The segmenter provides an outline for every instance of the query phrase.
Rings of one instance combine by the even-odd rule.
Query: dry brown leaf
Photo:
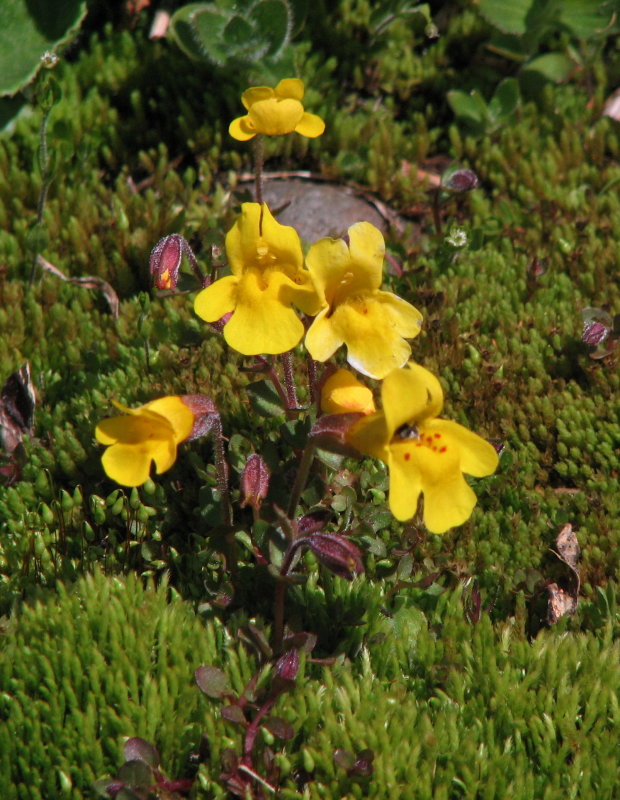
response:
[[[556,624],[560,618],[567,614],[573,615],[577,607],[578,600],[577,596],[560,588],[554,581],[546,586],[549,596],[547,619],[550,625]]]
[[[581,552],[577,537],[570,523],[566,523],[556,538],[557,556],[577,573],[577,566]]]
[[[66,276],[63,272],[40,255],[37,255],[37,262],[44,270],[54,275],[62,280],[84,288],[96,290],[102,293],[107,303],[114,318],[118,318],[120,305],[118,296],[112,286],[105,280],[96,276],[86,276],[74,278]]]

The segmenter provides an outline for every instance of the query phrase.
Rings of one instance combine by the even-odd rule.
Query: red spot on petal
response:
[[[438,439],[441,438],[441,434],[439,433],[435,433],[433,434],[434,438]]]
[[[410,453],[408,452],[407,451],[404,455],[404,457],[405,461],[411,460],[410,459]]]
[[[448,447],[444,446],[440,448],[439,451],[441,453],[445,452],[448,449],[446,448]]]

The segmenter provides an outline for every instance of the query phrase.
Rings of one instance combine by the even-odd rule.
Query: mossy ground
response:
[[[424,311],[424,331],[414,343],[414,358],[442,376],[447,398],[446,414],[506,446],[496,475],[476,482],[479,503],[469,523],[441,538],[427,534],[417,525],[396,525],[385,512],[386,474],[374,464],[347,463],[363,477],[353,494],[345,481],[331,483],[332,507],[341,520],[353,509],[363,522],[356,539],[365,552],[366,575],[350,585],[309,565],[310,583],[291,592],[289,615],[293,627],[318,634],[317,655],[338,657],[333,668],[306,663],[293,694],[283,696],[278,712],[297,729],[294,741],[276,744],[284,797],[612,798],[618,784],[618,617],[614,588],[620,576],[620,425],[618,353],[596,362],[581,341],[581,309],[590,305],[619,313],[620,124],[602,115],[603,101],[618,82],[620,60],[611,40],[563,85],[547,83],[524,95],[516,116],[498,129],[474,136],[451,114],[445,92],[477,87],[486,98],[515,67],[485,49],[490,29],[469,4],[449,3],[441,13],[441,37],[428,42],[416,27],[397,22],[370,48],[364,3],[341,2],[333,11],[313,14],[296,48],[308,106],[327,121],[326,134],[314,142],[295,136],[269,143],[267,169],[305,169],[366,186],[409,221],[386,240],[405,273],[387,277],[391,287]],[[238,208],[237,172],[251,168],[250,149],[227,137],[245,78],[189,63],[171,44],[148,41],[145,21],[130,29],[120,18],[105,26],[94,16],[92,26],[54,71],[64,95],[50,116],[50,145],[64,149],[44,213],[45,257],[69,276],[95,275],[111,282],[122,302],[116,321],[100,295],[44,274],[30,287],[31,235],[40,188],[36,159],[40,113],[36,110],[0,140],[0,380],[29,360],[38,396],[35,437],[25,442],[20,479],[0,491],[0,607],[9,617],[0,667],[5,743],[1,748],[3,797],[84,797],[92,780],[119,767],[123,736],[141,735],[158,745],[169,774],[189,774],[188,757],[204,732],[212,747],[196,781],[196,797],[225,797],[218,779],[222,748],[238,744],[238,733],[191,684],[194,668],[205,663],[221,666],[239,690],[257,667],[235,635],[247,618],[269,628],[272,584],[246,553],[234,607],[205,623],[194,611],[217,592],[221,566],[211,448],[207,439],[185,445],[173,470],[138,491],[120,491],[103,474],[92,430],[113,397],[131,406],[162,394],[202,392],[211,395],[222,411],[234,471],[258,442],[282,473],[289,469],[303,429],[256,416],[245,398],[243,362],[192,313],[192,294],[163,298],[151,294],[147,263],[151,247],[166,233],[181,232],[208,266],[211,244],[221,244]],[[413,176],[438,160],[473,168],[481,187],[445,205],[443,226],[465,229],[470,244],[456,249],[435,233],[427,184]],[[575,528],[582,550],[580,603],[575,616],[546,631],[546,580],[568,585],[572,575],[549,549],[567,521]],[[337,748],[375,751],[372,777],[348,776],[331,758]],[[465,614],[474,579],[489,610],[473,625]],[[167,581],[168,588],[144,590],[134,575]],[[396,577],[412,580],[394,592]],[[174,643],[162,650],[163,629]]]

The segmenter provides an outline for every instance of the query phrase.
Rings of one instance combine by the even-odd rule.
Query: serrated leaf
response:
[[[12,95],[32,80],[41,65],[41,58],[46,51],[53,51],[72,37],[77,31],[86,13],[86,0],[56,0],[51,9],[47,3],[34,3],[27,0],[3,0],[0,4],[0,95]]]
[[[207,3],[193,3],[180,8],[172,15],[169,28],[169,34],[186,55],[196,60],[215,60],[219,64],[223,30],[229,20],[229,16],[217,10],[213,4]]]
[[[527,29],[527,18],[530,11],[536,0],[479,0],[479,7],[482,14],[490,23],[505,33],[510,33],[520,35],[524,34]]]
[[[613,4],[604,2],[595,3],[590,0],[563,0],[559,9],[559,21],[566,26],[573,35],[580,39],[586,39],[605,32],[613,22],[614,12]],[[618,9],[616,5],[616,14]]]
[[[265,55],[274,56],[283,49],[289,40],[292,23],[292,17],[287,4],[279,0],[263,0],[254,7],[249,18],[254,25],[256,32],[260,39],[269,43]]]

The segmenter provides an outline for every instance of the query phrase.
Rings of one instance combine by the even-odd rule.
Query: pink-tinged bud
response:
[[[476,174],[470,169],[464,168],[442,175],[442,187],[451,191],[459,193],[469,191],[475,188],[479,185],[479,180]]]
[[[250,505],[258,511],[261,503],[265,498],[269,489],[270,471],[268,467],[259,454],[251,454],[247,460],[241,476],[241,491],[242,497],[241,508]]]
[[[365,415],[361,413],[342,413],[320,417],[313,426],[309,435],[318,448],[335,453],[354,457],[360,454],[347,441],[347,435],[356,423]]]
[[[322,564],[340,577],[350,580],[357,574],[361,574],[364,570],[359,549],[349,540],[341,535],[335,534],[316,533],[304,538],[304,544],[309,547]]]
[[[150,261],[150,272],[153,276],[155,285],[157,289],[175,290],[184,250],[185,241],[179,234],[171,234],[161,239],[151,252]]]
[[[209,433],[219,415],[218,409],[212,400],[206,395],[193,394],[191,395],[181,395],[181,401],[194,413],[194,423],[190,434],[188,440],[196,439]]]
[[[583,329],[582,340],[585,344],[593,346],[597,345],[604,341],[609,334],[610,330],[608,327],[601,323],[593,320],[584,324]]]
[[[332,515],[330,510],[326,508],[321,508],[304,515],[297,520],[297,537],[305,537],[322,530],[325,526]]]
[[[295,681],[299,668],[299,656],[296,649],[291,649],[279,658],[275,665],[275,674],[278,678],[289,681]]]

